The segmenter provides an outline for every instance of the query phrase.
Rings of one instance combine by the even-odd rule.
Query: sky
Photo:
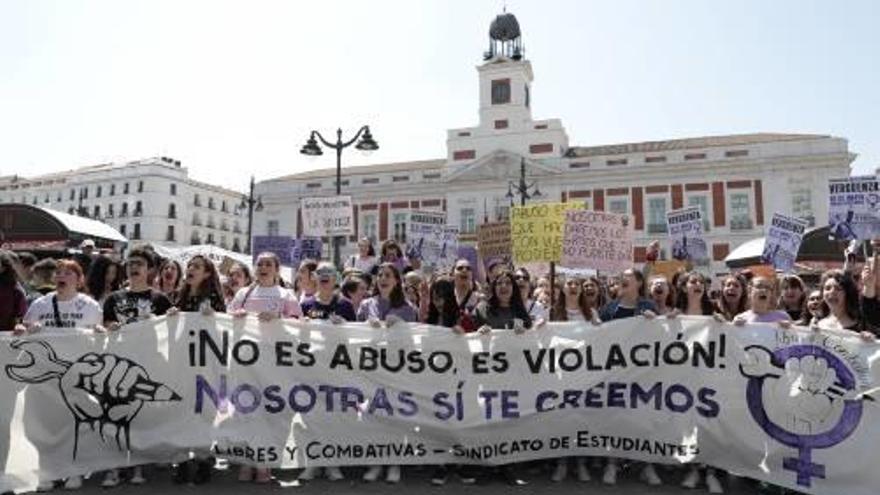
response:
[[[30,176],[102,163],[166,155],[182,161],[192,178],[244,191],[252,174],[258,181],[317,168],[335,167],[333,153],[312,160],[298,153],[313,128],[330,137],[338,126],[348,135],[367,123],[381,148],[368,157],[350,148],[343,155],[343,166],[446,157],[446,129],[476,125],[478,116],[478,66],[487,47],[489,23],[505,7],[517,16],[535,76],[532,92],[533,117],[562,119],[572,145],[584,146],[750,132],[786,132],[828,134],[848,139],[855,173],[872,173],[880,164],[880,1],[753,0],[721,1],[693,0],[356,0],[286,1],[156,0],[0,0],[0,174]]]

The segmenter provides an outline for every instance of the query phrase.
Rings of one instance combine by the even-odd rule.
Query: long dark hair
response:
[[[174,259],[168,258],[164,258],[161,262],[158,269],[157,275],[159,279],[159,286],[161,290],[164,281],[162,274],[165,267],[170,265],[174,265],[177,271],[177,275],[173,283],[172,291],[176,291],[179,290],[182,277],[183,277],[183,269],[180,263]]]
[[[383,268],[387,268],[392,272],[396,282],[395,286],[391,291],[389,299],[391,308],[397,308],[406,305],[407,303],[403,289],[403,281],[400,272],[393,263],[384,262],[378,265],[377,275]],[[381,297],[381,293],[378,284],[375,284],[373,296],[377,297]]]
[[[799,276],[792,274],[786,274],[781,278],[779,288],[779,295],[777,307],[787,312],[794,311],[799,311],[801,314],[807,310],[806,307],[808,291],[806,285]],[[783,298],[783,293],[787,288],[795,286],[800,288],[802,294],[800,299],[796,305],[796,309],[790,310],[786,307]]]
[[[200,283],[199,287],[193,289],[188,283],[184,282],[183,286],[177,292],[174,300],[176,306],[185,303],[191,298],[197,298],[201,301],[206,299],[211,300],[212,294],[216,301],[223,301],[223,294],[218,272],[216,267],[210,259],[202,255],[194,255],[187,263],[187,267],[198,259],[203,262],[205,269],[208,273],[208,277]]]
[[[820,280],[819,286],[824,299],[824,287],[826,282],[830,279],[835,280],[840,286],[846,299],[845,309],[848,316],[859,322],[862,327],[862,313],[860,310],[860,305],[859,290],[854,278],[849,273],[839,269],[834,269],[824,272]]]
[[[716,309],[727,321],[732,321],[735,316],[745,311],[748,307],[748,283],[745,277],[740,274],[730,274],[722,279],[721,292]],[[740,299],[737,302],[735,307],[730,307],[724,294],[724,285],[730,280],[734,280],[740,285],[741,291]]]
[[[460,310],[454,294],[454,283],[449,277],[442,277],[435,280],[431,285],[430,291],[429,308],[427,319],[427,324],[440,325],[451,328],[456,325],[460,314]],[[434,303],[435,296],[443,299],[443,308],[438,308]]]
[[[551,321],[568,321],[568,314],[566,304],[566,296],[564,287],[570,281],[574,281],[577,283],[579,292],[578,299],[578,307],[586,320],[590,321],[592,317],[592,308],[590,307],[583,287],[585,280],[580,277],[572,277],[563,284],[563,288],[561,296],[556,298],[551,312]],[[599,296],[601,299],[601,291]]]
[[[700,299],[701,315],[711,315],[716,311],[709,296],[709,280],[702,274],[695,271],[690,271],[678,277],[676,291],[676,307],[683,312],[687,311],[688,307],[688,303],[687,282],[691,277],[695,277],[699,278],[703,285],[703,292]]]
[[[13,255],[10,251],[4,250],[0,250],[0,266],[2,266],[3,271],[0,275],[0,286],[11,287],[16,287],[20,282],[19,278],[14,266]]]
[[[512,286],[512,293],[510,305],[514,318],[518,318],[522,319],[526,328],[530,328],[532,323],[531,318],[523,303],[522,298],[512,272],[508,270],[503,270],[490,284],[490,296],[488,300],[488,309],[490,314],[495,315],[500,307],[500,302],[497,296],[497,285],[500,280],[506,278]]]
[[[98,255],[91,262],[86,278],[85,286],[88,292],[94,299],[99,300],[105,295],[106,277],[110,267],[115,265],[116,269],[116,274],[111,283],[109,291],[113,291],[118,290],[121,286],[123,278],[123,268],[120,263],[105,255]]]

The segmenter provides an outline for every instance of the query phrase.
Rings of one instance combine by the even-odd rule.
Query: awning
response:
[[[830,226],[824,226],[809,230],[805,233],[795,262],[807,266],[823,266],[828,263],[836,264],[843,261],[844,251],[849,241],[839,241],[830,238]],[[724,261],[728,268],[741,268],[756,265],[761,263],[760,257],[764,250],[765,238],[761,237],[745,242],[728,254]],[[857,254],[857,259],[863,261],[864,253],[861,249]],[[871,251],[870,246],[866,243],[869,254]]]
[[[76,247],[85,239],[93,239],[98,247],[115,248],[127,243],[127,239],[111,226],[98,221],[65,213],[47,208],[22,204],[0,204],[0,241],[4,249],[25,250],[62,250],[68,247]]]

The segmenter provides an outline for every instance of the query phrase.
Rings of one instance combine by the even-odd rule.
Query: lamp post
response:
[[[508,192],[506,196],[510,201],[512,207],[513,205],[513,200],[516,195],[519,195],[520,199],[520,206],[525,206],[527,198],[528,199],[540,197],[543,196],[538,187],[537,181],[530,184],[526,183],[525,164],[525,158],[521,158],[519,183],[508,181]]]
[[[341,195],[341,163],[342,151],[356,142],[355,147],[364,152],[369,152],[377,150],[379,146],[373,138],[368,125],[363,125],[350,140],[343,141],[342,136],[343,131],[339,127],[336,132],[337,138],[335,143],[328,141],[316,130],[311,131],[310,136],[305,145],[301,148],[300,153],[309,156],[315,157],[324,154],[321,148],[318,144],[318,139],[324,146],[336,150],[336,196]],[[334,263],[338,268],[340,265],[340,236],[333,236],[333,259]]]
[[[255,198],[254,193],[255,181],[254,176],[251,176],[249,187],[249,193],[247,198],[243,198],[241,202],[238,206],[239,210],[248,209],[247,239],[246,242],[246,254],[251,254],[252,231],[253,217],[254,210],[260,211],[264,208],[260,197]]]

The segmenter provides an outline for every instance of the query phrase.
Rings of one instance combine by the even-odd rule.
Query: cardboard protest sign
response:
[[[354,223],[351,196],[333,196],[329,197],[303,198],[302,203],[303,234],[310,237],[354,235]]]
[[[582,267],[611,272],[622,271],[632,266],[633,260],[632,222],[629,216],[598,211],[580,210],[570,210],[565,212],[565,220],[561,263],[568,268]]]
[[[446,212],[415,211],[410,213],[409,220],[407,224],[407,256],[421,259],[423,267],[448,267],[454,264],[457,255],[458,243],[458,228],[446,225]]]
[[[477,237],[479,250],[485,264],[493,263],[499,261],[506,263],[510,262],[512,257],[511,240],[511,228],[509,220],[504,222],[493,222],[481,224],[477,228]]]
[[[290,266],[292,262],[291,259],[291,252],[294,245],[294,238],[289,236],[253,236],[252,248],[253,262],[256,263],[256,257],[263,252],[272,252],[278,257],[282,265]]]
[[[536,261],[559,262],[562,254],[563,229],[565,221],[565,214],[566,210],[581,209],[583,205],[575,203],[544,203],[525,206],[514,207],[511,212],[511,231],[513,258],[517,265]]]
[[[807,227],[807,221],[775,213],[773,217],[769,231],[765,239],[765,246],[761,256],[762,263],[771,265],[776,269],[785,272],[791,271],[797,258],[803,235]]]
[[[661,260],[645,264],[644,272],[646,277],[661,276],[665,277],[667,281],[671,282],[676,273],[683,273],[689,270],[690,268],[686,262],[678,260]]]
[[[701,210],[697,207],[691,207],[667,212],[668,233],[672,246],[672,257],[677,260],[685,260],[698,261],[708,259],[708,248],[703,236],[703,226]]]
[[[862,176],[837,179],[830,179],[829,184],[829,217],[830,235],[838,240],[869,239],[880,236],[880,182],[876,176]]]
[[[302,261],[306,259],[321,260],[323,244],[321,238],[297,238],[294,241],[290,256],[291,260],[291,266],[297,268]]]

